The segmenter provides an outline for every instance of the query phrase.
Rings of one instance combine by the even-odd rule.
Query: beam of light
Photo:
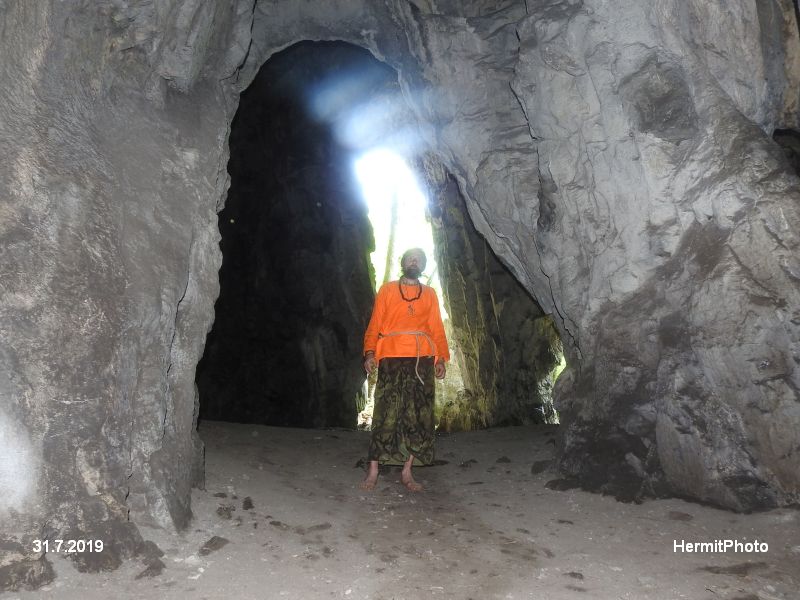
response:
[[[354,164],[354,170],[368,208],[375,238],[376,249],[372,256],[377,282],[381,283],[384,277],[393,198],[397,198],[398,214],[393,255],[391,261],[390,280],[400,276],[399,258],[406,249],[419,246],[427,254],[427,265],[422,281],[437,271],[431,229],[426,215],[427,199],[411,169],[402,157],[417,154],[424,145],[414,118],[403,98],[398,85],[387,82],[385,69],[376,67],[366,68],[341,69],[324,78],[306,91],[307,108],[316,119],[329,125],[340,145],[354,153],[360,153]],[[438,276],[434,276],[430,282],[443,300]]]
[[[340,145],[355,151],[362,151],[380,145],[388,145],[407,155],[414,153],[422,144],[417,126],[411,125],[414,121],[397,85],[386,85],[386,73],[376,68],[361,68],[340,71],[325,78],[305,92],[307,106],[311,114],[318,120],[329,124]]]
[[[390,280],[400,276],[400,257],[405,250],[414,247],[422,248],[427,256],[427,266],[421,280],[427,282],[427,277],[437,271],[431,229],[426,213],[427,199],[411,169],[401,156],[389,148],[382,147],[368,151],[355,160],[354,170],[369,212],[369,218],[373,226],[376,250],[371,257],[379,286],[384,274],[391,218],[391,202],[396,198],[398,206],[394,248],[391,264]],[[436,288],[443,316],[446,318],[438,276],[434,276],[430,283]]]
[[[358,158],[355,163],[356,176],[362,188],[369,209],[379,211],[386,209],[387,216],[392,197],[396,196],[403,211],[423,212],[427,203],[426,198],[419,185],[414,174],[400,155],[387,148],[379,148],[368,151]]]

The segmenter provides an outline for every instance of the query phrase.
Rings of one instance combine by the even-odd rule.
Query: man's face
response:
[[[420,252],[410,252],[404,258],[401,265],[404,276],[411,279],[418,279],[421,274],[424,270],[426,265],[426,257]]]

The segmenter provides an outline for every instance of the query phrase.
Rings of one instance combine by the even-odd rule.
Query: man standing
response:
[[[410,491],[420,491],[423,487],[412,478],[412,465],[432,464],[434,453],[434,377],[441,379],[445,377],[445,363],[450,357],[436,293],[431,287],[422,284],[418,279],[426,267],[426,255],[420,248],[405,251],[401,260],[402,276],[399,280],[384,284],[377,294],[372,315],[364,340],[364,367],[369,374],[378,369],[367,475],[361,484],[361,489],[372,490],[376,484],[379,464],[402,465],[401,482]]]

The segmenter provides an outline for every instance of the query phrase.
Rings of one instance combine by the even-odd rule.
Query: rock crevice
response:
[[[475,230],[467,214],[464,199],[451,176],[435,177],[442,170],[431,168],[429,174],[437,191],[431,201],[431,212],[438,265],[455,350],[465,390],[442,407],[439,429],[443,430],[557,422],[552,400],[554,372],[562,357],[562,345],[552,320],[495,256],[485,239]]]

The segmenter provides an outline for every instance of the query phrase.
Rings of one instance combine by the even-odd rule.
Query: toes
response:
[[[423,487],[422,485],[414,481],[406,481],[408,482],[403,482],[403,484],[409,491],[413,492],[417,492],[422,491]]]

